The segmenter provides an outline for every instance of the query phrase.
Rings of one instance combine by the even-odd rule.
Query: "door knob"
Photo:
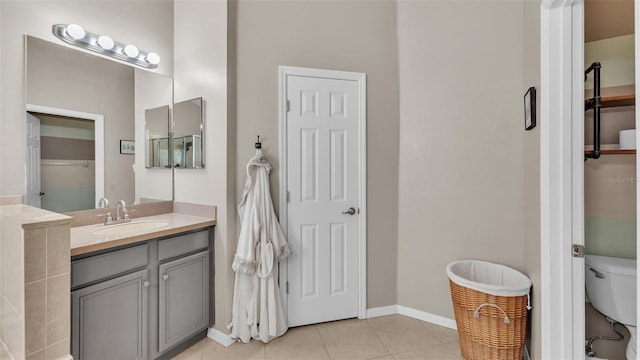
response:
[[[148,281],[144,281],[143,283],[144,287],[148,287],[150,286],[150,282]]]
[[[166,274],[165,273],[162,277],[164,281],[165,279],[165,281],[168,280],[169,276]]]
[[[342,214],[354,215],[356,213],[356,209],[354,207],[350,207],[347,211],[343,211]]]
[[[43,196],[46,194],[43,192],[39,192],[39,196]]]

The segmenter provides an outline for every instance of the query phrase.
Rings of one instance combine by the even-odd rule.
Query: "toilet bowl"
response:
[[[586,290],[593,307],[601,313],[610,318],[626,326],[631,335],[626,350],[627,359],[636,359],[637,348],[636,339],[637,324],[636,319],[636,260],[592,255],[585,255],[585,276]]]

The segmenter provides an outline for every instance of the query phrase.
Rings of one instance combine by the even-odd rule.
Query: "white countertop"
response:
[[[85,254],[91,252],[151,239],[215,225],[217,221],[213,218],[209,218],[190,215],[179,213],[169,213],[165,214],[137,218],[133,218],[131,222],[148,221],[162,221],[167,222],[167,225],[150,230],[134,231],[120,234],[100,235],[93,234],[94,231],[105,227],[105,224],[90,225],[71,228],[71,240],[70,244],[71,252],[71,256]]]

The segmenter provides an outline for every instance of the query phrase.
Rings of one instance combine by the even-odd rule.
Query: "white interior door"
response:
[[[40,120],[36,117],[29,113],[26,113],[26,130],[27,142],[26,153],[26,184],[27,188],[26,195],[26,205],[41,208],[41,185],[40,158],[41,154],[40,139]]]
[[[308,76],[287,76],[285,85],[288,108],[286,112],[286,158],[287,168],[286,181],[288,193],[286,230],[292,253],[287,262],[288,286],[288,326],[296,326],[355,317],[359,316],[359,266],[361,260],[359,254],[360,201],[359,160],[359,114],[361,108],[358,81]]]

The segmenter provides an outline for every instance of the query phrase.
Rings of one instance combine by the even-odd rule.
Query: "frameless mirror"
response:
[[[204,144],[202,140],[204,133],[203,113],[204,113],[202,97],[173,104],[173,142],[172,146],[173,154],[173,166],[176,168],[204,168],[204,160],[203,153]]]
[[[27,203],[57,212],[78,211],[96,207],[103,196],[113,205],[123,199],[127,204],[171,200],[173,195],[172,169],[145,169],[145,110],[173,104],[173,80],[168,77],[26,35],[26,91],[27,154],[31,154],[27,160]],[[169,123],[165,119],[165,130]]]
[[[165,168],[170,167],[169,146],[169,124],[170,120],[169,115],[170,109],[168,105],[145,110],[145,134],[146,154],[145,159],[147,168]]]

